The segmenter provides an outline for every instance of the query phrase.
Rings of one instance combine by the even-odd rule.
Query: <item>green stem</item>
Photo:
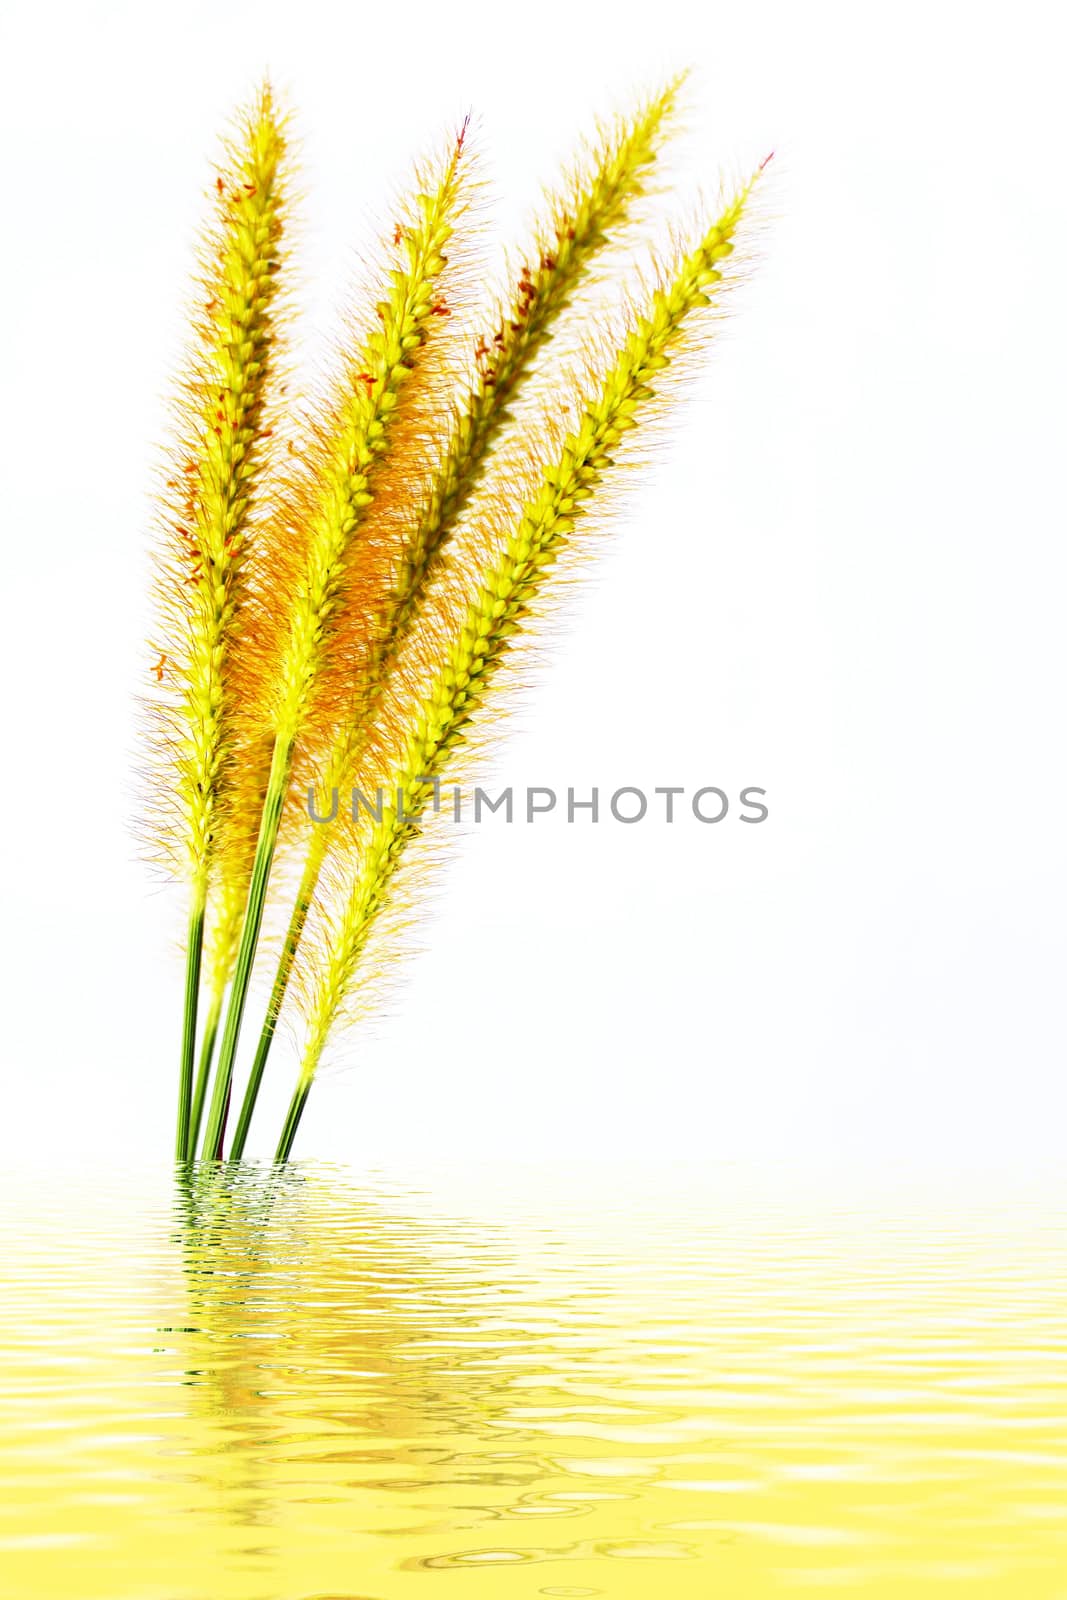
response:
[[[176,1161],[183,1162],[189,1159],[189,1139],[194,1057],[196,1037],[198,999],[204,928],[204,903],[202,895],[197,895],[190,916],[187,946],[186,975],[175,1155]]]
[[[212,1099],[204,1139],[203,1151],[219,1155],[239,1035],[261,923],[291,764],[292,742],[276,740],[252,869],[248,899],[234,971]]]
[[[219,1161],[223,1160],[225,1135],[232,1101],[232,1091],[233,1087],[232,1078],[227,1091],[225,1105],[223,1111],[220,1129],[216,1143],[210,1154],[210,1160]]]
[[[257,1048],[231,1150],[231,1159],[238,1159],[242,1156],[261,1083],[296,954],[313,898],[325,854],[325,837],[318,832],[313,838],[283,948],[279,959],[269,1004]]]
[[[188,1159],[195,1159],[206,1093],[217,1037],[224,991],[220,989],[213,997],[205,1025],[205,1029],[192,1104],[191,1120],[188,1138]]]
[[[274,1158],[276,1163],[282,1163],[288,1160],[310,1090],[311,1080],[299,1082],[292,1096]]]

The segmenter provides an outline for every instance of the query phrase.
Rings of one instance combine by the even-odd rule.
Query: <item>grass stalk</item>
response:
[[[231,1159],[240,1159],[243,1153],[263,1076],[295,957],[311,905],[325,853],[325,840],[320,829],[314,835],[275,976],[268,1008],[257,1046],[231,1150]]]
[[[544,583],[614,461],[614,454],[651,408],[694,313],[709,304],[722,275],[719,264],[729,256],[757,173],[682,261],[670,282],[655,292],[643,315],[637,317],[600,390],[588,399],[576,429],[567,436],[558,459],[549,465],[498,559],[490,565],[419,707],[388,788],[404,802],[383,809],[360,853],[340,914],[332,921],[310,1005],[308,1038],[277,1159],[286,1159],[327,1040],[351,989],[373,923],[389,899],[391,882],[407,843],[422,830],[421,819],[447,756],[463,744],[465,729],[480,708],[495,675],[536,608]]]
[[[206,909],[214,881],[225,807],[220,803],[235,749],[230,657],[241,637],[252,517],[269,458],[268,409],[279,315],[278,284],[286,210],[285,133],[266,85],[240,120],[213,189],[214,218],[203,236],[190,350],[173,406],[175,428],[161,497],[165,528],[156,582],[159,613],[152,697],[153,741],[160,768],[151,801],[167,863],[181,862],[191,888],[175,1150],[180,1161],[192,1158],[193,1076]]]
[[[175,434],[160,492],[162,532],[156,586],[159,611],[151,677],[154,848],[187,887],[187,936],[175,1148],[179,1184],[192,1185],[198,1146],[205,1163],[224,1160],[239,1043],[275,862],[298,837],[307,853],[228,1153],[242,1157],[288,990],[297,987],[307,1033],[274,1159],[282,1182],[325,1050],[376,956],[373,929],[403,920],[394,879],[471,730],[499,700],[498,670],[541,611],[557,559],[609,491],[632,430],[658,409],[676,358],[710,322],[695,314],[713,301],[758,172],[629,310],[615,351],[590,332],[566,396],[537,384],[542,355],[603,250],[627,225],[664,138],[681,82],[678,78],[601,133],[553,194],[475,338],[460,315],[471,275],[447,254],[474,192],[461,131],[420,175],[391,230],[393,244],[322,402],[289,415],[278,355],[290,308],[281,288],[289,206],[287,132],[266,84],[241,119],[211,188],[215,217],[203,235],[189,353],[174,404]],[[368,770],[384,778],[375,809],[332,832],[299,816],[294,789],[335,796],[364,786]]]
[[[217,1152],[223,1132],[240,1029],[256,950],[292,760],[292,742],[279,739],[275,744],[253,864],[247,905],[235,964],[218,1065],[204,1139],[204,1155],[210,1158]]]
[[[466,129],[464,125],[432,190],[418,196],[417,219],[406,233],[397,230],[398,260],[377,310],[379,323],[346,369],[332,437],[321,446],[319,497],[308,507],[302,562],[296,571],[296,594],[280,665],[273,750],[206,1131],[204,1150],[220,1158],[235,1058],[277,838],[296,747],[314,704],[315,686],[328,659],[335,630],[345,611],[352,556],[367,509],[375,500],[375,471],[386,451],[401,395],[435,318],[444,309],[436,299],[436,285],[447,263],[445,252],[461,204],[460,166]]]
[[[199,1138],[207,1087],[210,1077],[221,1016],[224,990],[216,988],[211,1001],[205,1025],[192,1104],[187,1150],[187,1159],[195,1159]]]
[[[310,1091],[310,1080],[299,1082],[292,1095],[274,1157],[275,1163],[285,1163],[289,1158]]]
[[[531,252],[534,266],[523,264],[513,298],[502,306],[496,328],[477,341],[475,378],[456,417],[430,491],[405,540],[391,590],[379,609],[368,660],[328,757],[321,787],[327,795],[336,787],[344,794],[364,751],[396,659],[420,611],[422,597],[437,575],[453,531],[470,501],[531,367],[611,236],[626,225],[656,157],[682,81],[676,79],[605,134],[587,167],[577,170],[567,189],[551,200],[548,219],[536,228]],[[327,851],[326,829],[319,827],[313,832],[297,901],[279,960],[233,1147],[234,1158],[242,1152],[301,937]]]
[[[198,1001],[203,944],[205,911],[203,895],[196,897],[190,917],[187,944],[182,1039],[179,1078],[179,1092],[175,1148],[175,1158],[179,1163],[190,1159],[190,1122],[193,1081],[193,1066],[196,1042]]]

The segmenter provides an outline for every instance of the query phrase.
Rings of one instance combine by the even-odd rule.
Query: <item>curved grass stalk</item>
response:
[[[370,650],[328,756],[320,787],[346,793],[362,756],[396,658],[419,612],[422,597],[434,577],[455,525],[477,487],[485,465],[509,417],[508,407],[609,236],[625,226],[658,152],[682,80],[676,79],[605,136],[586,170],[579,169],[564,190],[551,201],[547,220],[536,229],[532,247],[533,269],[524,264],[512,299],[501,308],[497,328],[477,341],[474,381],[457,413],[430,491],[406,538],[389,593],[381,605],[371,633]],[[235,1160],[242,1154],[293,965],[328,848],[327,829],[318,826],[311,835],[304,871],[278,964],[231,1151]]]
[[[265,463],[264,404],[274,364],[277,280],[285,210],[284,175],[285,137],[267,87],[244,117],[240,133],[228,150],[229,168],[216,179],[217,221],[205,246],[202,279],[206,297],[197,314],[197,341],[178,405],[178,435],[170,489],[174,522],[159,588],[167,641],[154,671],[172,694],[171,704],[159,708],[164,747],[177,766],[173,817],[191,890],[175,1152],[180,1161],[188,1158],[194,1059],[205,914],[218,837],[220,787],[232,744],[227,668],[242,602],[249,516]]]
[[[205,1136],[204,1154],[220,1157],[236,1050],[278,833],[294,755],[345,599],[350,554],[375,493],[373,473],[387,446],[393,417],[405,382],[428,335],[432,319],[445,309],[436,301],[436,285],[446,264],[445,250],[461,205],[460,167],[465,128],[454,143],[444,170],[431,191],[418,195],[418,218],[406,234],[398,229],[397,248],[403,245],[402,263],[393,270],[386,295],[377,308],[380,322],[346,373],[332,438],[323,447],[320,485],[309,515],[296,593],[289,620],[272,717],[273,749]]]
[[[555,560],[612,463],[612,453],[644,416],[694,312],[710,303],[710,293],[721,277],[718,263],[728,256],[755,179],[755,175],[683,261],[671,284],[655,293],[647,312],[637,319],[598,395],[587,404],[576,430],[567,437],[560,458],[548,469],[497,562],[487,571],[417,716],[389,788],[403,797],[402,807],[390,805],[375,824],[359,859],[358,873],[329,941],[311,999],[307,1043],[275,1159],[288,1158],[324,1047],[349,992],[374,920],[388,900],[392,880],[408,841],[421,830],[421,818],[447,755],[460,745],[515,637],[530,617]]]

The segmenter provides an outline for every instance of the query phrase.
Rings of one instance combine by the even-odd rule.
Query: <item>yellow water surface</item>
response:
[[[254,1167],[178,1181],[5,1180],[0,1268],[0,1595],[89,1600],[532,1600],[536,1596],[748,1600],[783,1595],[1067,1599],[1067,1209],[1033,1196],[813,1201],[780,1185],[773,1199],[674,1174],[576,1180],[548,1170],[451,1190],[298,1165],[277,1177]]]

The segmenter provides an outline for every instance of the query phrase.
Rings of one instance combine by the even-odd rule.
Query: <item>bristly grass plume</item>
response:
[[[477,337],[466,393],[455,406],[441,455],[403,539],[387,594],[372,608],[366,660],[348,682],[334,741],[323,762],[319,783],[325,794],[349,789],[379,714],[391,670],[417,615],[422,598],[434,582],[451,533],[477,487],[494,442],[509,419],[508,403],[515,397],[578,287],[611,237],[624,228],[655,159],[679,86],[674,83],[602,135],[599,146],[580,162],[559,194],[550,196],[546,219],[537,223],[515,287],[499,308],[494,326]],[[325,829],[315,828],[309,838],[306,863],[279,962],[232,1149],[233,1157],[241,1156],[293,964],[330,840]]]
[[[234,1060],[280,822],[297,743],[315,706],[315,691],[352,587],[352,556],[365,515],[375,498],[375,470],[389,443],[392,424],[405,382],[416,365],[434,318],[448,313],[435,287],[447,263],[446,247],[462,211],[465,127],[454,140],[439,173],[418,193],[408,228],[398,227],[394,242],[396,259],[377,307],[377,320],[362,347],[351,353],[340,380],[319,451],[318,476],[302,519],[282,526],[292,544],[279,543],[276,551],[281,575],[288,564],[288,606],[283,623],[284,640],[270,711],[272,758],[205,1137],[205,1152],[220,1155]]]
[[[266,404],[275,362],[278,278],[285,221],[285,135],[267,87],[240,119],[214,183],[214,218],[205,235],[189,360],[175,403],[175,434],[164,500],[165,543],[160,553],[158,655],[153,672],[160,690],[153,703],[155,746],[162,762],[153,796],[164,838],[188,883],[190,903],[176,1154],[187,1158],[201,960],[207,897],[223,825],[224,793],[235,755],[231,657],[240,640],[244,580],[253,510],[266,466]]]
[[[177,435],[164,501],[166,541],[160,556],[152,732],[160,843],[188,889],[186,980],[179,1064],[178,1160],[194,1159],[204,1107],[208,1107],[201,1156],[222,1159],[239,1040],[283,818],[304,860],[229,1155],[241,1157],[295,959],[302,956],[305,1038],[297,1081],[275,1157],[286,1160],[327,1042],[347,1015],[370,934],[394,896],[394,879],[444,767],[499,701],[498,669],[540,614],[556,561],[609,491],[616,458],[660,404],[672,359],[694,343],[751,207],[754,176],[637,309],[605,370],[589,339],[584,382],[544,367],[577,290],[610,293],[598,272],[605,244],[626,240],[662,148],[681,80],[676,80],[602,134],[537,222],[512,287],[495,296],[497,311],[464,315],[457,262],[471,233],[472,161],[466,121],[437,164],[419,172],[403,216],[393,225],[376,297],[342,349],[332,389],[294,421],[281,410],[276,348],[287,304],[277,295],[289,181],[284,126],[265,87],[241,122],[215,186],[216,220],[206,242],[190,364],[176,405]],[[310,770],[319,793],[348,789],[371,753],[385,761],[389,799],[377,818],[335,829],[300,824],[300,786]],[[501,478],[515,444],[537,471],[523,501]],[[477,562],[447,559],[458,529],[469,533]],[[558,416],[576,401],[577,423],[562,439]],[[281,424],[288,424],[288,455],[275,448]]]

